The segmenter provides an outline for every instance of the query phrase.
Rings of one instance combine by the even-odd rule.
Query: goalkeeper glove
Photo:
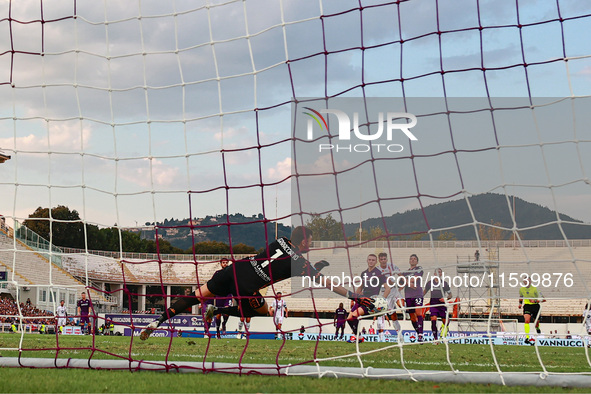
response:
[[[362,296],[353,292],[349,291],[347,295],[349,299],[353,300],[360,304],[362,306],[366,307],[371,310],[375,308],[374,301],[376,301],[372,298]]]
[[[320,271],[324,268],[330,265],[329,262],[325,261],[326,260],[322,260],[320,261],[319,261],[314,264],[314,268],[318,271]]]

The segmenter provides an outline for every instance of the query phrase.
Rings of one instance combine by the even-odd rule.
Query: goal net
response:
[[[67,333],[123,334],[124,350],[97,340],[79,347],[89,354],[82,364],[87,367],[171,370],[180,367],[198,371],[467,381],[476,375],[488,383],[590,385],[583,313],[591,295],[591,219],[589,212],[591,54],[586,37],[591,26],[591,4],[575,0],[498,2],[490,0],[444,1],[242,0],[87,2],[64,1],[5,1],[0,7],[0,202],[0,287],[3,296],[2,331],[16,331],[19,340],[3,348],[2,365],[73,367]],[[232,262],[250,256],[302,224],[315,233],[307,260],[327,262],[322,283],[298,276],[274,283],[261,291],[269,305],[281,291],[290,311],[279,331],[269,317],[254,317],[250,323],[230,317],[225,335],[248,337],[231,358],[206,334],[220,328],[203,320],[205,311],[197,306],[161,326],[152,339],[164,347],[153,355],[135,337],[175,300],[187,296],[209,280],[225,256]],[[388,306],[393,319],[384,321],[366,313],[359,320],[357,333],[346,322],[344,339],[354,344],[335,344],[334,313],[341,302],[349,314],[351,302],[329,290],[339,285],[350,291],[375,287],[361,274],[385,255],[386,291],[398,294],[399,302]],[[28,335],[56,325],[62,299],[72,323],[78,323],[81,292],[91,300],[89,324],[62,327],[68,331],[36,346]],[[283,339],[270,351],[257,353],[257,335]],[[526,278],[538,292],[519,294]],[[489,338],[485,343],[462,342],[462,338]],[[297,357],[283,350],[298,345]],[[532,320],[524,326],[524,307]]]

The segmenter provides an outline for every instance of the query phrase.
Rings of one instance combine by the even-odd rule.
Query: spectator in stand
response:
[[[20,316],[19,309],[15,301],[10,298],[0,298],[0,315],[11,316],[16,316],[14,317]],[[39,321],[43,320],[40,318],[47,316],[48,318],[53,316],[53,312],[42,311],[38,309],[31,305],[26,305],[22,303],[20,305],[20,311],[24,317],[40,317]],[[12,317],[7,317],[3,318],[0,318],[0,322],[9,323],[12,321]],[[43,319],[47,324],[47,318]]]

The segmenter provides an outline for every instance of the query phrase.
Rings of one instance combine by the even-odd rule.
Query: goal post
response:
[[[513,336],[516,341],[519,332],[518,327],[518,319],[474,318],[476,317],[464,318],[450,318],[450,331],[456,331],[460,334],[469,335],[476,335],[487,334],[494,331],[495,335],[509,336]]]

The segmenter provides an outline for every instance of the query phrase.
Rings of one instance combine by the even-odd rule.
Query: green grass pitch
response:
[[[122,371],[55,369],[2,368],[2,392],[411,392],[563,392],[563,388],[519,387],[506,387],[494,385],[466,385],[386,380],[259,376],[243,376],[213,373],[208,374],[196,373],[183,374],[142,371],[136,372]],[[206,361],[233,363],[290,364],[312,362],[315,358],[323,366],[361,367],[360,361],[355,352],[355,344],[339,342],[320,342],[294,341],[250,340],[230,339],[213,340],[189,338],[152,338],[145,342],[127,337],[59,336],[60,351],[56,351],[56,337],[51,335],[24,335],[22,346],[21,358],[59,358],[94,359],[125,359],[162,361],[166,359],[177,364],[202,361],[207,351]],[[571,373],[591,371],[583,348],[540,347],[538,350],[548,372],[562,372]],[[495,372],[496,368],[489,345],[450,345],[449,356],[454,368],[463,371],[486,371]],[[404,366],[410,369],[433,370],[450,370],[445,345],[422,344],[403,347]],[[495,346],[494,351],[501,370],[508,372],[523,371],[538,372],[542,370],[534,347],[518,346]],[[385,343],[363,343],[359,345],[362,367],[387,368],[402,368],[400,347],[387,348]],[[17,334],[0,334],[0,348],[17,348],[21,337]],[[15,350],[1,350],[3,357],[17,357],[20,353]]]

